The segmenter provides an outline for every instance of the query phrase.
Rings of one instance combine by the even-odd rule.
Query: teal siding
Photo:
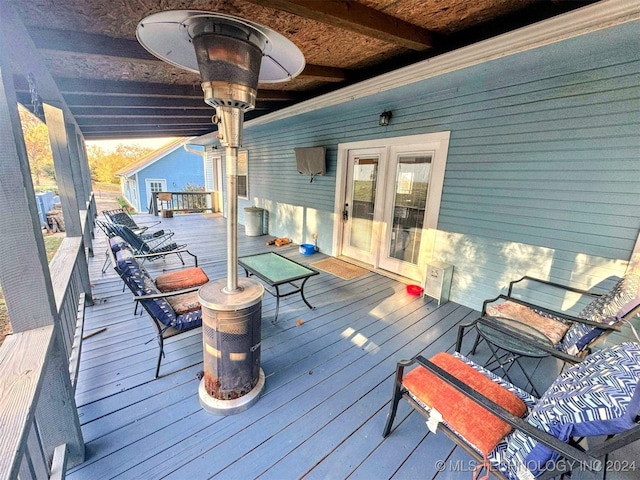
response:
[[[452,131],[437,235],[436,258],[455,265],[451,300],[478,309],[483,299],[494,296],[508,281],[526,273],[589,286],[623,272],[639,232],[640,221],[640,38],[637,34],[640,24],[634,22],[545,46],[360,99],[263,125],[245,128],[244,147],[250,151],[250,203],[267,208],[269,234],[290,237],[297,242],[310,241],[312,233],[318,232],[320,249],[329,253],[332,240],[337,148],[339,143],[443,131]],[[295,172],[294,146],[325,146],[327,150],[327,176],[310,179]],[[390,126],[378,127],[378,115],[384,110],[394,111]]]

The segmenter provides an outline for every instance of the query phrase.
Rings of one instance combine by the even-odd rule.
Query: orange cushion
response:
[[[159,275],[155,280],[156,286],[160,292],[164,293],[183,289],[202,285],[210,281],[204,271],[199,267],[192,267],[173,272],[170,272]]]
[[[170,304],[176,314],[179,315],[190,312],[199,310],[202,307],[198,300],[198,292],[196,291],[169,297],[166,297],[167,302]]]
[[[437,410],[442,416],[443,420],[483,454],[485,459],[488,454],[504,436],[511,431],[512,427],[482,407],[423,367],[419,366],[406,374],[402,382],[406,388],[426,405]],[[483,395],[518,417],[522,417],[527,411],[525,404],[513,393],[488,378],[461,360],[443,351],[432,357],[430,361]]]

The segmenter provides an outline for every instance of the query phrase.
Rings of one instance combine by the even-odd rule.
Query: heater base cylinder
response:
[[[216,280],[201,287],[197,295],[202,306],[203,365],[204,375],[199,388],[200,403],[207,412],[218,415],[231,415],[244,410],[257,401],[264,386],[264,375],[260,367],[261,339],[261,310],[264,288],[260,282],[250,278],[241,278],[238,282],[237,289],[232,292],[227,292],[225,279]]]
[[[208,394],[205,385],[205,379],[203,378],[200,383],[198,389],[200,405],[209,414],[221,416],[227,416],[237,414],[246,410],[257,402],[265,386],[265,376],[263,371],[260,367],[258,382],[250,392],[239,398],[231,400],[220,400],[215,398]]]

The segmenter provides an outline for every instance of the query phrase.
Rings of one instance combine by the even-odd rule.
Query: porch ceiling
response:
[[[136,42],[135,31],[139,20],[155,12],[174,9],[189,9],[213,11],[239,16],[269,26],[292,40],[303,51],[307,64],[300,77],[282,84],[260,85],[255,109],[244,116],[251,119],[394,69],[531,24],[592,3],[597,0],[368,0],[350,1],[328,0],[171,0],[92,0],[18,0],[11,3],[22,21],[77,123],[86,139],[201,135],[215,130],[210,120],[214,110],[203,102],[198,75],[170,66],[151,55]],[[19,73],[13,77],[19,101],[28,107],[33,100],[26,75]]]

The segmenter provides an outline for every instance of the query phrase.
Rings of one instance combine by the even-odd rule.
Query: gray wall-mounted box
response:
[[[437,300],[439,305],[446,303],[449,299],[453,270],[453,266],[442,262],[434,261],[427,265],[427,271],[424,288],[424,295],[431,297]]]
[[[325,147],[296,147],[294,150],[296,158],[297,169],[300,174],[311,175],[311,182],[315,176],[322,176],[326,174],[326,151]]]

